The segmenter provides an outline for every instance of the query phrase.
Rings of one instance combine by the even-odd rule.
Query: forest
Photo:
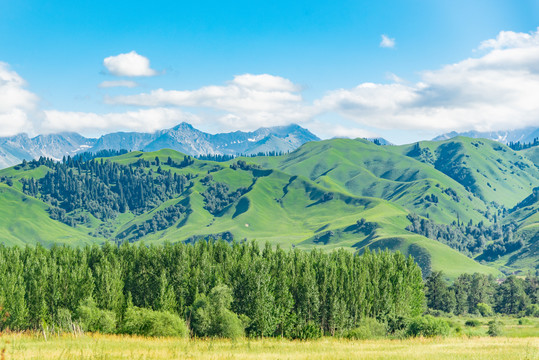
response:
[[[85,331],[150,335],[191,335],[199,337],[278,336],[303,339],[316,338],[323,335],[346,336],[367,323],[371,329],[381,325],[384,333],[413,335],[418,323],[430,329],[430,322],[438,319],[420,317],[425,311],[461,314],[497,313],[538,315],[538,279],[532,276],[522,279],[511,277],[499,285],[493,278],[478,274],[461,276],[449,286],[440,272],[434,272],[423,282],[421,271],[413,259],[398,253],[365,251],[361,256],[343,249],[331,252],[274,249],[268,245],[261,248],[253,242],[202,241],[191,244],[178,243],[159,246],[132,245],[128,243],[80,248],[66,247],[0,247],[0,304],[2,308],[0,330],[53,329],[69,331],[75,328]]]
[[[418,316],[423,312],[424,297],[421,271],[412,258],[391,252],[367,253],[359,256],[344,250],[332,252],[292,250],[288,252],[268,246],[260,248],[254,243],[230,244],[223,241],[198,241],[194,245],[181,243],[147,247],[125,243],[118,247],[108,244],[86,248],[54,247],[49,250],[42,247],[0,247],[0,300],[4,313],[0,325],[1,330],[41,329],[45,326],[68,327],[78,323],[86,331],[151,334],[151,328],[170,323],[185,324],[195,336],[231,336],[245,333],[251,336],[284,336],[292,338],[303,338],[325,334],[334,335],[356,327],[363,319],[372,318],[390,325],[393,332],[402,329],[404,320]]]
[[[506,254],[520,249],[524,245],[524,241],[517,236],[516,232],[517,226],[514,222],[502,225],[495,223],[491,225],[487,225],[482,221],[476,224],[470,220],[467,224],[454,222],[448,225],[438,223],[426,218],[421,218],[415,214],[408,214],[408,220],[412,223],[405,228],[407,230],[441,242],[471,257],[480,254],[479,260],[493,261]]]
[[[75,217],[67,214],[79,209],[85,210],[100,220],[112,219],[119,213],[130,211],[136,214],[141,214],[182,193],[191,186],[190,176],[179,175],[170,171],[162,171],[159,166],[156,173],[144,170],[151,165],[142,159],[134,164],[128,166],[106,161],[93,159],[86,161],[82,159],[67,157],[60,163],[43,157],[38,160],[22,163],[20,167],[32,169],[44,165],[51,169],[42,179],[25,178],[21,179],[24,194],[40,198],[51,206],[50,214],[51,218],[61,221],[71,226],[85,222],[85,217]],[[184,167],[192,163],[192,158],[186,157],[181,163],[175,163],[169,158],[169,166]],[[157,157],[155,164],[160,164]]]
[[[448,313],[459,315],[468,315],[473,314],[485,316],[490,316],[494,314],[499,314],[525,316],[539,316],[539,278],[530,274],[524,278],[511,275],[502,282],[498,282],[494,277],[481,274],[461,274],[451,285],[447,284],[441,271],[435,271],[430,274],[425,281],[426,304],[429,311]]]

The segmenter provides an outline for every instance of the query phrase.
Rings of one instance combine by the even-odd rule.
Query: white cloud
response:
[[[358,128],[354,126],[342,125],[332,121],[326,122],[316,120],[308,124],[306,124],[310,131],[316,134],[322,138],[348,138],[352,139],[361,138],[374,138],[379,137],[379,135],[371,131],[364,129]]]
[[[150,68],[150,62],[148,58],[138,54],[134,51],[131,52],[108,57],[104,59],[103,64],[112,75],[119,76],[136,77],[157,75],[156,71]]]
[[[491,39],[484,41],[480,44],[479,49],[492,49],[515,48],[521,48],[539,46],[539,37],[537,32],[533,33],[518,33],[510,31],[502,31],[497,35],[496,39]]]
[[[359,123],[385,129],[458,130],[474,129],[483,131],[519,128],[539,125],[539,38],[539,31],[529,34],[501,32],[496,39],[484,41],[480,47],[488,52],[477,58],[470,58],[434,71],[426,71],[421,74],[421,82],[411,85],[401,83],[383,84],[363,83],[352,89],[343,89],[332,91],[314,104],[321,110],[327,112],[335,111]]]
[[[385,74],[387,79],[396,83],[404,83],[405,81],[405,80],[393,73],[389,72]]]
[[[154,107],[159,106],[178,106],[210,109],[219,113],[216,119],[223,124],[238,129],[253,129],[262,126],[284,125],[293,122],[301,122],[307,120],[315,114],[317,110],[305,104],[299,91],[300,87],[294,84],[289,80],[281,77],[265,74],[257,75],[245,74],[243,75],[235,76],[233,80],[222,86],[207,86],[193,91],[181,90],[167,90],[159,89],[146,93],[108,98],[107,102],[113,104]]]
[[[116,81],[103,81],[103,82],[99,84],[99,88],[105,88],[122,87],[133,88],[139,86],[136,82],[128,80],[118,80]]]
[[[382,39],[379,46],[383,48],[394,48],[395,44],[395,40],[394,38],[390,38],[386,35],[385,34],[381,35],[381,37]]]
[[[26,131],[31,131],[31,119],[36,109],[38,98],[36,95],[25,89],[26,83],[17,73],[9,68],[8,64],[0,62],[0,136],[9,136]]]
[[[324,96],[310,103],[303,99],[300,86],[285,78],[267,74],[243,74],[222,85],[205,86],[194,90],[167,90],[159,89],[139,94],[106,98],[107,103],[135,106],[133,111],[102,114],[49,110],[41,112],[37,110],[38,98],[25,88],[25,81],[5,64],[0,62],[0,136],[12,135],[22,131],[33,132],[76,131],[88,134],[97,134],[120,130],[151,131],[172,126],[184,120],[220,131],[228,131],[236,129],[251,130],[259,127],[300,123],[328,136],[370,137],[375,135],[359,128],[364,126],[374,131],[386,129],[415,132],[419,130],[430,132],[474,130],[486,131],[522,128],[528,126],[539,126],[539,28],[535,33],[500,32],[497,37],[481,43],[474,57],[434,70],[421,72],[421,80],[414,85],[388,72],[389,83],[362,83],[352,89],[338,89],[327,92]],[[155,74],[146,58],[133,52],[104,59],[111,74],[126,76],[149,76]],[[104,81],[99,87],[126,86],[135,86],[134,81]],[[197,115],[184,112],[182,108],[192,108]],[[127,59],[144,59],[136,65],[137,61],[123,61]]]
[[[233,77],[235,78],[231,83],[245,88],[250,89],[261,91],[275,91],[296,92],[300,90],[300,87],[294,84],[288,79],[277,76],[266,74],[255,75],[251,74],[244,74]]]
[[[112,113],[102,114],[79,112],[66,112],[54,110],[48,110],[44,111],[44,121],[42,126],[43,132],[73,131],[96,135],[114,131],[129,130],[144,132],[150,132],[171,127],[181,122],[197,123],[201,120],[193,114],[185,113],[178,109],[160,108],[153,108],[134,111],[130,111],[121,113]]]

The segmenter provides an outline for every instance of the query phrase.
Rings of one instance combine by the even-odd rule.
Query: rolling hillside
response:
[[[487,207],[483,201],[476,197],[461,184],[427,164],[399,153],[391,146],[377,146],[365,140],[336,139],[325,141],[308,143],[289,155],[278,157],[259,157],[249,160],[269,168],[277,168],[287,173],[304,176],[330,190],[339,191],[355,195],[381,198],[403,206],[409,210],[444,223],[460,220],[465,221],[472,220],[476,222],[484,220]],[[432,202],[432,195],[436,196]]]
[[[516,152],[495,141],[459,137],[439,142],[424,142],[403,146],[380,146],[366,140],[337,139],[307,143],[287,155],[238,158],[225,162],[198,160],[170,149],[153,152],[133,152],[114,157],[86,161],[69,159],[65,164],[43,159],[0,171],[0,241],[8,245],[41,243],[48,247],[55,243],[82,245],[108,241],[158,243],[220,238],[230,241],[256,241],[286,248],[342,248],[362,252],[365,248],[398,250],[415,257],[425,271],[444,270],[451,278],[462,272],[480,272],[498,274],[498,269],[507,272],[534,270],[539,266],[539,204],[536,187],[539,183],[536,148]]]
[[[532,188],[539,185],[539,169],[522,153],[516,152],[501,143],[490,140],[458,137],[452,139],[438,142],[420,142],[415,144],[396,147],[391,148],[397,152],[423,162],[452,178],[486,203],[492,203],[510,208],[514,206],[531,192]]]
[[[80,170],[80,164],[60,166],[53,163],[30,163],[25,167],[12,168],[0,171],[0,178],[4,180],[0,197],[3,219],[0,225],[3,230],[14,224],[22,224],[25,232],[1,231],[0,238],[6,244],[23,244],[38,229],[44,229],[41,242],[49,246],[56,237],[61,242],[80,245],[108,241],[142,241],[149,243],[192,241],[203,238],[220,237],[230,241],[257,240],[286,248],[341,247],[355,250],[387,248],[414,255],[425,271],[444,270],[451,278],[463,272],[478,272],[498,274],[497,270],[482,265],[441,243],[404,230],[410,223],[407,210],[397,202],[376,197],[378,188],[369,196],[354,193],[338,183],[330,186],[323,182],[316,182],[301,174],[291,174],[283,169],[252,165],[239,159],[223,163],[196,160],[170,149],[151,153],[134,152],[108,159],[98,159]],[[146,193],[146,204],[125,211],[117,210],[109,217],[91,207],[91,198],[74,210],[59,216],[60,221],[51,219],[50,209],[63,207],[62,202],[52,193],[46,193],[46,184],[56,176],[71,187],[79,180],[108,195],[95,195],[102,200],[107,196],[112,199],[119,194],[114,182],[106,185],[107,178],[101,173],[106,170],[133,174],[141,179],[157,179],[157,187],[162,181],[160,177],[188,180],[179,192],[163,192],[160,200],[148,199],[150,192]],[[381,170],[373,171],[375,176],[386,177],[388,183],[397,181],[427,183],[445,181],[454,187],[458,185],[440,174],[433,179],[405,171],[403,175],[385,174]],[[22,222],[11,206],[17,206],[24,210],[24,218],[33,220],[33,229]],[[40,190],[32,197],[25,194],[34,191],[27,185],[29,177],[34,180]],[[373,152],[381,147],[360,141],[361,146],[372,146]],[[284,161],[281,157],[264,157],[265,160]],[[420,168],[425,164],[409,159]],[[127,184],[123,191],[131,191]],[[262,158],[251,158],[258,161]]]

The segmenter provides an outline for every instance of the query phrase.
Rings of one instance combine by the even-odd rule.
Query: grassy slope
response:
[[[451,278],[463,272],[481,272],[497,274],[496,270],[483,266],[442,244],[404,230],[408,223],[406,210],[398,204],[371,197],[357,196],[346,190],[340,191],[337,186],[330,188],[334,195],[332,200],[321,202],[322,196],[329,191],[327,187],[317,184],[302,176],[292,176],[277,169],[263,176],[255,177],[251,171],[233,170],[227,164],[195,160],[194,164],[187,168],[179,169],[161,165],[164,170],[196,175],[193,188],[179,198],[168,201],[152,211],[137,217],[127,214],[118,217],[113,223],[117,233],[151,218],[156,211],[180,201],[188,201],[193,211],[185,223],[179,223],[165,230],[145,236],[143,240],[148,243],[159,243],[184,240],[192,236],[216,234],[228,231],[234,234],[235,239],[255,239],[261,242],[267,242],[287,248],[294,246],[309,248],[323,246],[328,249],[342,247],[354,250],[366,247],[399,250],[406,254],[410,253],[410,245],[416,244],[429,254],[433,270],[444,270]],[[34,222],[39,219],[37,224],[25,224],[23,228],[48,228],[49,239],[63,239],[67,242],[77,243],[98,242],[98,239],[87,236],[88,229],[73,229],[49,218],[46,212],[46,205],[37,200],[33,199],[40,206],[31,214],[27,213],[15,218],[8,209],[5,213],[5,223],[2,228],[21,221]],[[251,190],[216,217],[205,210],[202,193],[206,188],[200,181],[210,170],[214,180],[227,183],[232,189],[251,186]],[[162,150],[154,153],[142,153],[136,152],[109,159],[125,165],[141,159],[154,160],[157,155],[163,164],[170,157],[177,162],[181,161],[184,155],[170,150]],[[354,224],[361,218],[379,224],[375,232],[366,234],[354,230]],[[315,241],[316,235],[323,235],[330,231],[335,234],[322,242]],[[23,176],[24,172],[8,169],[0,173],[6,175]],[[16,238],[22,241],[29,235],[15,234],[8,243],[15,244]],[[32,175],[38,176],[46,174],[46,169],[36,169]],[[4,187],[20,197],[26,197],[21,192]],[[11,206],[20,206],[20,199],[14,198]],[[100,225],[100,221],[94,221],[94,228]],[[155,172],[157,166],[151,166]]]
[[[453,177],[480,197],[487,203],[494,202],[510,209],[531,194],[533,188],[539,185],[539,171],[537,166],[539,158],[539,150],[533,148],[522,151],[516,152],[504,145],[490,140],[458,137],[449,140],[438,142],[420,142],[421,154],[414,150],[415,145],[408,145],[397,147],[393,147],[394,151],[411,156],[426,162],[430,162],[433,167]],[[509,271],[519,270],[524,271],[536,269],[539,264],[539,245],[537,241],[539,237],[539,205],[535,204],[524,209],[518,209],[501,221],[506,222],[514,221],[520,226],[517,232],[525,241],[526,245],[522,250],[505,255],[493,263],[495,267]]]
[[[516,234],[525,240],[525,246],[520,250],[514,253],[506,254],[494,263],[500,268],[506,268],[512,270],[519,270],[526,273],[528,270],[535,271],[539,265],[539,201],[534,201],[523,205],[520,204],[513,208],[504,220],[506,222],[515,222],[518,226]]]
[[[495,202],[508,208],[515,206],[519,201],[531,193],[532,188],[539,185],[539,170],[523,154],[514,151],[499,142],[483,139],[475,139],[463,137],[457,137],[452,139],[438,142],[426,141],[418,143],[423,151],[419,156],[414,150],[414,145],[407,145],[391,148],[396,152],[408,155],[427,162],[431,161],[433,167],[456,179],[464,186],[470,189],[487,203]]]
[[[427,215],[439,222],[448,223],[458,219],[480,221],[486,208],[483,202],[471,196],[462,185],[426,164],[393,151],[391,147],[381,147],[364,140],[335,139],[326,141],[308,143],[289,155],[278,157],[247,159],[258,163],[265,167],[273,167],[294,175],[303,175],[331,190],[344,192],[356,195],[382,198],[400,205],[423,216]],[[439,200],[438,205],[425,200],[425,195],[436,195]],[[446,189],[453,189],[459,196],[458,202],[451,196],[442,191]]]
[[[48,206],[41,201],[25,195],[19,191],[9,187],[4,184],[0,184],[0,230],[0,242],[7,245],[41,244],[45,246],[50,246],[54,244],[82,245],[102,242],[104,239],[95,238],[87,235],[86,229],[81,227],[73,228],[59,222],[51,219],[46,211]]]
[[[188,198],[193,211],[186,223],[182,227],[174,226],[160,232],[148,235],[143,239],[147,242],[162,243],[166,241],[184,240],[192,236],[216,234],[228,231],[234,234],[235,239],[255,239],[260,242],[268,242],[286,248],[296,246],[303,248],[323,247],[329,249],[341,247],[352,249],[361,249],[367,246],[374,248],[387,248],[408,254],[410,245],[416,244],[425,249],[430,255],[433,270],[445,270],[449,277],[453,277],[463,272],[481,272],[498,274],[496,270],[483,266],[442,244],[404,230],[409,223],[406,217],[407,211],[397,204],[372,197],[355,196],[349,192],[316,184],[302,176],[292,176],[282,171],[274,170],[267,176],[254,178],[251,171],[233,170],[228,167],[229,163],[218,163],[195,160],[194,164],[188,168],[180,169],[172,168],[162,165],[162,169],[182,173],[191,173],[200,176],[194,180],[195,185],[189,194],[183,195]],[[240,200],[230,206],[217,216],[213,216],[204,209],[204,202],[201,193],[206,189],[198,180],[206,175],[208,170],[214,170],[211,174],[215,181],[226,182],[232,189],[252,186],[251,190],[241,198],[249,200],[247,209],[238,209]],[[134,162],[141,158],[152,161],[157,155],[163,164],[169,156],[178,163],[184,155],[167,149],[152,153],[130,153],[111,160],[127,164]],[[355,224],[360,218],[379,224],[379,228],[372,234],[344,230]],[[334,236],[325,242],[314,242],[314,236],[333,231]],[[329,190],[334,193],[334,199],[323,203],[319,203],[320,197]],[[122,229],[150,218],[152,214],[147,214],[135,219]],[[269,161],[277,158],[271,158],[262,158]]]
[[[532,147],[518,152],[521,154],[538,166],[539,166],[539,146],[534,146],[536,147]]]

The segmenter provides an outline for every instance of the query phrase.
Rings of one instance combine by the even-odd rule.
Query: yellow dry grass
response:
[[[486,359],[490,360],[501,359],[539,359],[539,338],[490,338],[486,337],[470,338],[452,338],[352,341],[330,338],[313,341],[292,341],[277,339],[260,339],[254,340],[244,339],[236,341],[224,340],[195,340],[172,338],[152,338],[93,334],[79,336],[65,335],[50,337],[46,340],[37,334],[27,334],[14,333],[0,335],[0,360],[56,359],[71,360],[154,359],[303,359],[307,360],[322,359]]]

